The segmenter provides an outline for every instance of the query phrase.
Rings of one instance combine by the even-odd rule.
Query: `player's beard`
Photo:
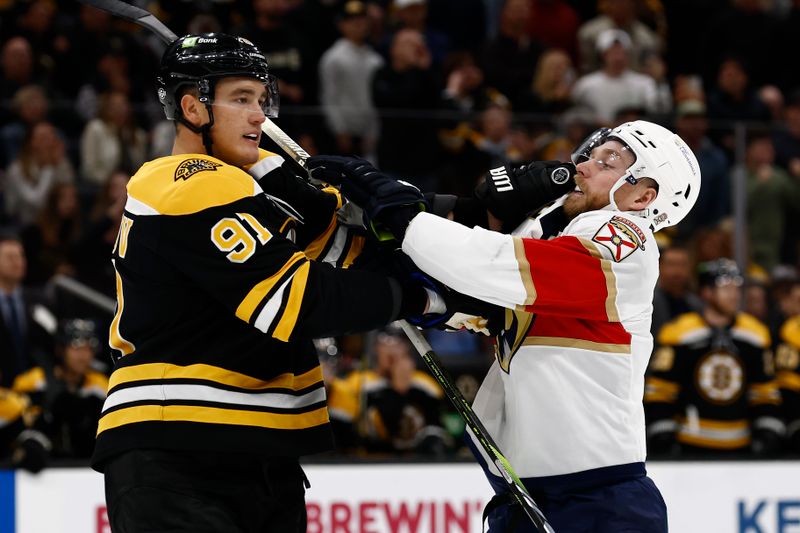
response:
[[[583,193],[577,193],[573,192],[568,195],[563,204],[563,210],[568,220],[572,220],[580,214],[589,211],[589,198]]]

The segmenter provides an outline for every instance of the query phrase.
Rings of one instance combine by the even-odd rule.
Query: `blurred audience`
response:
[[[75,179],[75,173],[71,163],[66,155],[65,146],[54,126],[47,122],[40,122],[30,128],[26,135],[19,155],[10,166],[6,177],[5,196],[5,211],[21,226],[32,223],[44,207],[48,196],[54,187],[61,184],[72,184]]]

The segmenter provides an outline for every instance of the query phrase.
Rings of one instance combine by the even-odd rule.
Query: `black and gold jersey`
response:
[[[10,455],[12,444],[15,440],[28,425],[25,421],[25,416],[31,412],[30,399],[25,395],[17,393],[9,389],[0,387],[0,458],[4,458]]]
[[[784,428],[779,413],[780,398],[775,378],[768,328],[751,315],[739,313],[732,325],[726,328],[713,328],[696,312],[680,315],[661,329],[647,375],[644,401],[647,418],[647,433],[649,438],[664,432],[676,433],[679,442],[698,449],[739,450],[749,446],[751,439],[751,429],[763,427],[781,434]]]
[[[353,372],[343,378],[335,378],[330,385],[329,400],[330,415],[336,431],[337,444],[346,447],[354,446],[360,442],[370,451],[407,451],[413,449],[427,435],[441,432],[441,415],[443,408],[444,393],[436,381],[425,372],[414,370],[406,391],[398,392],[393,386],[390,379],[372,370]]]
[[[275,456],[294,457],[326,450],[332,446],[322,373],[310,339],[378,327],[397,317],[402,301],[396,282],[380,274],[332,267],[353,261],[358,252],[354,239],[340,249],[343,260],[323,261],[336,245],[335,212],[342,200],[335,191],[305,190],[306,198],[318,211],[305,218],[291,203],[265,192],[249,173],[205,154],[167,156],[144,164],[128,184],[128,198],[113,255],[116,272],[117,306],[110,330],[110,344],[117,359],[99,425],[93,465],[98,469],[109,456],[134,448],[243,452]]]
[[[784,412],[787,425],[787,438],[792,442],[800,442],[800,316],[796,316],[787,320],[780,329],[780,341],[775,353],[776,373],[784,404]]]

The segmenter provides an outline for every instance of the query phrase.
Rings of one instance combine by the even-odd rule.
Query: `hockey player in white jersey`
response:
[[[343,185],[370,199],[366,211],[372,226],[382,222],[402,244],[402,249],[422,270],[453,289],[505,308],[505,319],[497,343],[497,358],[472,405],[557,532],[667,532],[666,508],[661,495],[645,472],[645,425],[642,402],[645,371],[653,344],[650,329],[653,293],[658,275],[658,251],[653,232],[677,223],[691,210],[700,189],[700,171],[694,154],[678,136],[656,124],[639,120],[596,132],[574,154],[576,188],[509,235],[463,225],[428,213],[417,213],[414,206],[400,208],[375,185],[383,175],[365,163],[343,166]],[[498,495],[488,509],[490,532],[534,532],[534,526],[516,513],[511,499],[503,499],[504,486],[498,472],[476,451]]]

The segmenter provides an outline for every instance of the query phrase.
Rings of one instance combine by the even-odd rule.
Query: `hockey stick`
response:
[[[114,15],[147,28],[157,35],[161,40],[168,44],[176,41],[179,37],[168,28],[151,13],[141,8],[126,3],[121,0],[77,0],[82,3],[110,13]],[[307,172],[305,161],[310,155],[267,117],[261,127],[262,132],[268,136],[278,147],[305,171]]]
[[[454,384],[452,379],[442,365],[438,357],[419,330],[404,320],[399,320],[400,324],[405,333],[425,362],[434,378],[443,388],[447,396],[469,428],[501,474],[512,495],[541,533],[554,533],[554,531],[506,458],[499,449],[496,443],[462,394]]]

